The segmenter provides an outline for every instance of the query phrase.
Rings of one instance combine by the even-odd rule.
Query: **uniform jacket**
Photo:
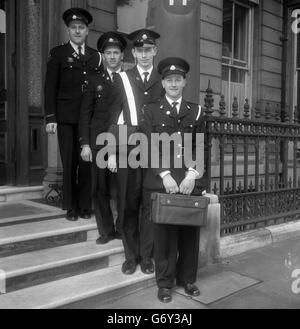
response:
[[[149,154],[148,167],[146,171],[144,182],[144,188],[150,190],[155,190],[159,191],[164,189],[163,182],[160,174],[168,169],[179,186],[184,178],[189,168],[193,168],[193,166],[184,163],[184,134],[189,133],[192,137],[192,148],[193,160],[195,160],[196,142],[196,133],[205,133],[204,111],[198,105],[188,102],[183,99],[180,108],[179,114],[173,110],[165,97],[158,101],[145,106],[143,120],[139,129],[148,136],[148,150]],[[151,133],[156,133],[160,134],[165,133],[170,136],[174,134],[181,136],[180,144],[171,143],[170,148],[170,162],[163,162],[163,154],[161,145],[157,150],[159,159],[158,168],[151,168],[151,156],[154,156],[153,149],[150,149],[151,143]],[[196,180],[196,189],[200,190],[199,193],[207,188],[207,180],[205,174],[201,179]],[[182,167],[176,169],[174,158],[182,161]],[[204,158],[204,163],[206,162]]]
[[[137,112],[138,124],[142,118],[142,110],[145,104],[149,103],[161,98],[165,93],[161,83],[161,78],[159,74],[155,68],[153,70],[145,88],[141,77],[136,66],[133,69],[126,71],[132,88],[135,100]],[[116,126],[120,115],[123,110],[125,124],[129,126],[131,125],[130,114],[129,107],[125,91],[121,77],[117,76],[114,86],[114,94],[112,95],[111,112],[113,115],[113,125],[110,131],[116,135],[117,127]]]
[[[57,47],[51,50],[49,60],[47,65],[47,69],[44,92],[45,90],[45,107],[46,123],[54,123],[52,122],[72,124],[78,123],[80,109],[82,96],[87,86],[87,77],[99,69],[100,60],[100,56],[97,51],[87,46],[86,45],[84,59],[80,59],[72,46],[69,41],[69,43]]]
[[[88,79],[88,85],[86,93],[83,95],[80,113],[79,127],[80,145],[90,145],[91,148],[96,149],[100,147],[96,145],[97,136],[101,133],[107,132],[111,123],[112,117],[109,108],[111,97],[110,97],[112,90],[113,84],[106,69],[105,71],[95,74]]]

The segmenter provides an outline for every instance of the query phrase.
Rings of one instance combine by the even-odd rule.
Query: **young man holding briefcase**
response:
[[[162,84],[166,92],[165,97],[158,101],[145,105],[142,131],[148,136],[148,143],[155,133],[162,137],[161,145],[156,143],[156,149],[151,148],[151,160],[156,157],[159,162],[155,169],[153,165],[155,161],[149,161],[150,165],[144,179],[144,191],[143,202],[148,211],[149,221],[151,214],[151,200],[156,192],[160,193],[189,195],[194,194],[197,189],[200,195],[202,191],[206,189],[206,180],[203,175],[205,168],[199,168],[187,159],[185,150],[188,146],[185,137],[189,134],[190,138],[190,155],[196,155],[196,134],[204,132],[205,127],[203,119],[204,115],[200,106],[186,101],[182,96],[186,83],[186,75],[189,70],[189,64],[181,58],[167,58],[159,63],[158,70],[162,77]],[[178,286],[182,286],[187,294],[193,296],[197,296],[201,293],[195,284],[197,276],[200,227],[194,226],[154,223],[154,254],[156,279],[158,287],[158,299],[162,302],[167,303],[172,301],[171,289],[174,287],[175,279]],[[163,149],[164,136],[174,136],[174,141],[169,143],[170,151],[170,159],[166,161]],[[182,165],[178,167],[178,161],[181,161]],[[178,142],[176,135],[181,137]]]

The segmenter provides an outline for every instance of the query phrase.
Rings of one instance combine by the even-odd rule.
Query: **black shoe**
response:
[[[141,267],[141,271],[145,274],[150,274],[154,273],[154,266],[153,261],[149,258],[142,258],[140,265]]]
[[[96,244],[101,245],[107,244],[109,242],[114,239],[114,237],[110,235],[106,236],[101,236],[96,240]]]
[[[76,211],[74,210],[68,210],[65,216],[65,218],[69,221],[73,221],[73,222],[78,220],[78,215]]]
[[[198,287],[194,284],[187,283],[177,282],[177,285],[184,288],[185,292],[187,295],[195,297],[200,295],[200,291]]]
[[[91,217],[91,212],[88,210],[84,210],[80,212],[80,218],[85,219],[90,219]]]
[[[163,303],[168,303],[172,301],[172,299],[171,290],[167,288],[159,288],[157,298],[158,296],[159,301],[161,301]]]
[[[122,240],[122,233],[121,233],[118,231],[116,231],[115,234],[115,239]]]
[[[133,274],[136,270],[136,266],[137,266],[135,261],[131,260],[127,260],[123,263],[122,268],[122,272],[127,275],[129,275]]]

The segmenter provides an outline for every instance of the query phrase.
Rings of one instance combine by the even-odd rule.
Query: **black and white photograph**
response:
[[[187,328],[195,326],[205,310],[300,309],[300,0],[0,0],[0,309],[92,309],[98,311],[103,328]]]

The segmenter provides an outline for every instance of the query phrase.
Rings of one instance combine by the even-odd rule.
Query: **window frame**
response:
[[[232,115],[232,107],[233,97],[231,100],[232,81],[231,80],[232,73],[232,69],[236,69],[241,70],[245,72],[245,93],[244,98],[249,100],[249,104],[251,108],[252,102],[252,91],[253,69],[253,52],[254,30],[254,8],[239,1],[231,0],[230,1],[232,4],[232,36],[231,34],[232,42],[231,49],[232,57],[222,56],[222,70],[224,67],[229,68],[228,76],[228,80],[223,80],[223,75],[221,78],[222,83],[226,81],[229,85],[228,92],[225,96],[226,106],[226,110],[229,117],[233,116]],[[236,5],[240,6],[247,9],[247,19],[248,21],[246,34],[247,36],[248,51],[247,55],[248,61],[244,61],[234,58],[235,34],[235,13]],[[239,110],[240,116],[243,112],[244,102],[243,104],[239,104]],[[246,65],[244,66],[240,66],[232,64],[234,62],[239,62]],[[224,63],[223,60],[226,60],[230,63]],[[221,44],[224,45],[223,39]]]

